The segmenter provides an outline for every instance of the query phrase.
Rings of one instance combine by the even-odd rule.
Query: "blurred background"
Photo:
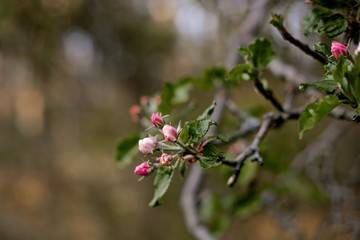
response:
[[[173,82],[184,76],[198,76],[206,68],[214,66],[234,66],[239,42],[250,36],[244,35],[251,13],[257,11],[257,1],[245,0],[46,0],[0,0],[0,235],[0,239],[12,240],[43,239],[159,239],[192,239],[185,226],[179,203],[179,198],[183,181],[178,175],[164,199],[164,206],[152,209],[147,206],[153,195],[152,177],[139,183],[132,171],[139,161],[124,169],[118,169],[115,159],[116,140],[142,129],[130,120],[129,107],[138,103],[141,96],[160,93],[164,82]],[[279,197],[276,191],[266,191],[260,196],[238,202],[244,209],[234,216],[230,213],[219,222],[212,222],[217,204],[234,202],[232,197],[218,201],[216,196],[224,194],[247,193],[248,185],[232,189],[226,189],[226,171],[210,171],[206,185],[213,191],[204,193],[209,199],[203,207],[204,218],[223,234],[224,239],[275,239],[321,239],[351,239],[353,230],[328,231],[332,213],[332,202],[326,192],[313,187],[313,181],[300,181],[284,172],[302,149],[332,122],[328,118],[302,141],[297,138],[297,124],[293,122],[270,134],[265,146],[269,167],[258,173],[256,178],[266,183],[279,184],[290,183],[284,187],[285,197]],[[310,8],[304,1],[281,1],[269,1],[255,37],[268,37],[276,47],[278,55],[289,63],[297,63],[297,70],[319,76],[323,73],[321,66],[286,43],[267,23],[273,11],[286,13],[289,29],[297,38],[314,43],[316,36],[304,39],[301,29],[301,21]],[[336,175],[341,183],[346,183],[351,196],[351,202],[346,211],[359,218],[358,192],[359,177],[359,127],[351,125],[345,128],[338,149]],[[272,107],[253,92],[251,85],[246,85],[233,93],[239,106],[253,112],[263,112]],[[214,91],[193,93],[202,107],[210,104]],[[269,78],[281,93],[285,84]],[[352,226],[360,227],[355,220]],[[228,123],[236,121],[228,118]]]

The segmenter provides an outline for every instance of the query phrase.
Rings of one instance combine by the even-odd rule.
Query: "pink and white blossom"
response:
[[[345,57],[347,55],[347,51],[346,46],[338,42],[333,41],[332,43],[331,50],[331,51],[333,55],[336,59],[339,59],[342,53]]]
[[[143,162],[143,163],[139,165],[135,168],[134,173],[135,174],[143,176],[150,174],[150,173],[152,169],[148,162]]]
[[[170,161],[172,157],[171,155],[166,154],[162,154],[160,158],[160,165],[164,166],[163,165],[169,166],[170,165]]]
[[[152,154],[157,145],[156,140],[153,136],[149,135],[150,136],[141,140],[139,140],[139,146],[138,148],[142,153],[147,154]]]
[[[162,113],[156,112],[158,113],[153,113],[151,118],[152,124],[156,127],[161,128],[163,126],[164,122],[163,118],[161,114]]]
[[[163,133],[166,140],[170,142],[172,142],[176,141],[176,140],[178,136],[177,130],[172,126],[169,125],[165,125],[162,130]]]

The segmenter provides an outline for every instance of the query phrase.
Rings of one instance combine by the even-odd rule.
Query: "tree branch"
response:
[[[273,104],[273,106],[281,112],[285,111],[284,110],[282,106],[279,102],[273,95],[272,91],[270,89],[266,89],[264,88],[262,83],[258,80],[260,79],[256,79],[255,82],[255,86],[260,93]]]
[[[295,46],[301,50],[308,55],[312,57],[317,60],[324,65],[328,64],[328,60],[320,54],[310,49],[311,48],[307,45],[294,38],[287,30],[285,27],[277,28],[277,29],[282,36],[284,40],[288,41]]]

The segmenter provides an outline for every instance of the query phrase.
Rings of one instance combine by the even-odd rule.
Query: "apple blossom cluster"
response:
[[[170,125],[165,123],[165,117],[160,112],[152,113],[151,119],[152,125],[158,130],[160,134],[155,136],[150,135],[138,141],[138,147],[139,151],[146,155],[153,154],[158,151],[162,153],[160,157],[155,157],[155,163],[151,163],[149,160],[138,165],[135,169],[134,173],[138,175],[143,176],[149,175],[152,171],[160,166],[169,166],[173,163],[176,164],[175,162],[180,159],[179,154],[177,153],[184,152],[184,147],[181,143],[176,141],[181,130],[179,126],[177,130],[176,128]],[[158,140],[158,138],[163,138],[162,140]],[[164,152],[170,152],[170,155]]]

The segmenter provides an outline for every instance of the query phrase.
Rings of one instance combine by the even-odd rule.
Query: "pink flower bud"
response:
[[[150,167],[148,162],[143,162],[143,163],[137,166],[134,171],[134,174],[140,175],[144,176],[142,175],[147,175],[151,172],[152,168]]]
[[[341,53],[345,56],[347,55],[347,51],[346,46],[338,42],[333,41],[332,43],[331,50],[332,53],[335,58],[338,59],[340,58]]]
[[[172,157],[171,155],[166,154],[162,154],[160,158],[160,163],[163,167],[163,165],[169,166],[170,165],[170,161]]]
[[[157,95],[156,97],[155,95],[155,101],[157,105],[161,104],[162,101],[161,96]]]
[[[149,102],[149,97],[147,96],[142,96],[140,99],[141,104],[143,105],[147,105]]]
[[[146,154],[153,153],[153,151],[155,148],[157,144],[155,138],[149,135],[150,136],[141,140],[139,140],[139,148],[138,148],[142,153]]]
[[[163,133],[166,140],[170,142],[172,142],[176,141],[178,134],[175,128],[169,125],[165,125],[162,130]]]
[[[162,127],[164,123],[161,113],[157,112],[157,113],[152,114],[151,121],[152,119],[152,124],[156,127],[160,128]]]
[[[140,113],[141,109],[142,108],[138,105],[133,105],[129,110],[130,116],[131,114],[132,119],[134,122],[138,122],[139,120],[138,114]]]

